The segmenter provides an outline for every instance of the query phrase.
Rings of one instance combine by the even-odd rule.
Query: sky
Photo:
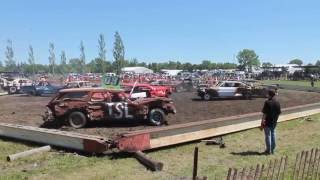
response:
[[[304,63],[315,63],[320,57],[320,1],[280,0],[259,1],[255,0],[160,0],[116,0],[112,1],[104,0],[30,0],[26,1],[16,0],[1,0],[0,11],[0,60],[4,62],[7,39],[12,39],[16,61],[27,61],[29,44],[33,46],[37,63],[48,64],[49,48],[49,42],[54,43],[57,60],[59,63],[61,51],[65,50],[68,59],[80,57],[80,41],[84,41],[86,60],[88,61],[98,56],[98,37],[101,32],[105,37],[107,48],[107,60],[113,60],[112,52],[115,32],[119,32],[121,36],[126,50],[125,59],[137,58],[141,62],[164,62],[170,60],[195,63],[199,63],[203,60],[210,60],[214,62],[237,62],[236,55],[241,49],[253,49],[259,56],[261,62],[270,62],[274,64],[284,64],[295,58],[303,59]]]

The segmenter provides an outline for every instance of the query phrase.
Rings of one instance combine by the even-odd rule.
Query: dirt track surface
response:
[[[202,101],[196,96],[195,92],[183,92],[174,94],[170,97],[173,99],[177,109],[177,115],[170,115],[168,118],[169,125],[211,119],[255,112],[260,112],[265,99],[261,98],[250,100],[222,100]],[[45,110],[45,106],[52,97],[36,97],[20,95],[8,95],[6,96],[0,96],[0,122],[35,126],[40,127],[43,123],[41,116]],[[123,132],[148,128],[156,128],[152,126],[150,126],[145,122],[137,122],[126,120],[128,121],[114,121],[112,122],[102,121],[90,123],[87,128],[79,129],[74,129],[68,126],[63,126],[59,128],[68,131],[74,131],[82,133],[98,135],[110,137]],[[306,104],[315,103],[320,101],[320,93],[284,90],[279,91],[278,101],[280,101],[282,108]]]

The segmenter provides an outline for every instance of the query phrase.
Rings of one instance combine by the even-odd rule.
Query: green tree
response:
[[[7,44],[5,54],[6,58],[5,62],[6,70],[9,71],[13,71],[17,70],[17,66],[15,61],[14,58],[14,54],[12,42],[9,38],[7,41]]]
[[[119,33],[117,32],[116,31],[114,36],[115,38],[113,52],[114,62],[117,74],[120,74],[122,66],[123,67],[124,67],[124,63],[125,49],[121,38]]]
[[[303,64],[303,61],[299,59],[294,59],[290,61],[289,64],[296,64],[300,66]]]
[[[78,58],[72,58],[69,60],[69,64],[71,68],[71,72],[76,73],[80,73],[84,70],[81,69],[81,63],[82,63],[80,59]]]
[[[138,60],[135,58],[133,58],[133,59],[129,61],[129,66],[133,67],[138,65]]]
[[[202,70],[206,69],[210,69],[211,63],[211,61],[207,60],[203,60],[200,66]]]
[[[60,71],[63,75],[64,74],[68,72],[68,68],[66,54],[64,50],[61,52],[60,59]]]
[[[49,67],[51,70],[51,72],[54,76],[55,72],[55,63],[56,59],[54,49],[55,49],[54,44],[50,42],[49,45],[49,58],[48,56],[49,62]]]
[[[259,66],[260,64],[259,56],[256,54],[254,50],[246,49],[244,49],[238,53],[237,58],[238,61],[240,65],[240,69],[243,70],[249,70],[251,73],[253,65],[254,66]]]
[[[85,48],[82,40],[80,43],[80,62],[79,66],[80,66],[79,68],[81,69],[80,73],[82,73],[86,72],[85,67],[86,67],[86,63]]]
[[[100,60],[98,62],[102,63],[98,65],[102,66],[102,72],[103,73],[105,73],[105,69],[106,70],[104,66],[103,68],[103,65],[105,65],[107,60],[106,57],[106,45],[104,37],[105,36],[101,33],[99,36],[98,41],[99,54],[99,58]]]
[[[35,66],[35,59],[33,47],[30,45],[29,45],[28,60],[29,64],[32,68],[32,72],[34,75],[36,71]]]
[[[315,64],[316,66],[320,66],[320,60],[317,60]]]
[[[272,63],[268,62],[263,62],[262,65],[262,67],[272,67],[274,65]]]
[[[184,66],[181,68],[185,71],[187,71],[192,72],[193,70],[193,65],[190,63],[185,63],[181,66]]]

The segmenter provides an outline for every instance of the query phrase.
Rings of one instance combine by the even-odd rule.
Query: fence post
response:
[[[245,178],[246,174],[245,175],[246,171],[246,167],[244,167],[241,173],[241,180],[243,180]]]
[[[319,153],[318,154],[318,158],[316,159],[317,163],[316,161],[317,165],[317,166],[315,174],[315,179],[319,178],[318,177],[319,171],[318,173],[320,161],[320,153]],[[319,149],[318,151],[319,152]]]
[[[255,171],[254,178],[252,179],[256,180],[257,179],[260,172],[260,164],[257,164]]]
[[[286,178],[285,177],[286,169],[287,168],[288,156],[285,156],[285,162],[283,171],[282,176],[281,180],[282,179]]]
[[[302,173],[302,178],[301,179],[305,178],[304,177],[304,174],[307,161],[309,153],[308,150],[305,155],[304,163]]]
[[[234,169],[233,180],[237,180],[238,172],[238,170],[236,169]]]
[[[297,174],[296,178],[297,176],[297,179],[299,179],[301,166],[302,162],[305,152],[303,150],[302,153],[300,155],[299,165]]]
[[[316,148],[314,154],[313,163],[312,161],[313,166],[312,164],[311,175],[311,180],[312,180],[314,176],[313,172],[314,174],[314,170],[316,167],[318,152],[318,148]]]
[[[227,180],[231,180],[231,178],[232,168],[229,168],[227,178]]]
[[[276,176],[276,179],[278,180],[279,178],[282,167],[283,161],[283,159],[285,158],[281,157],[280,164],[279,165],[278,172]]]
[[[271,176],[271,179],[273,179],[275,168],[277,165],[277,159],[275,159],[274,162]]]
[[[193,171],[193,180],[196,180],[197,176],[198,164],[198,147],[195,147],[194,152],[194,156]]]
[[[262,178],[264,170],[264,166],[265,168],[264,164],[262,164],[261,171],[258,179],[260,180]]]
[[[308,165],[306,177],[307,179],[309,177],[310,167],[310,166],[314,164],[312,164],[312,159],[314,151],[313,147],[311,150],[311,151]]]

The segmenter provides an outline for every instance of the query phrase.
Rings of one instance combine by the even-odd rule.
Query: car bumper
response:
[[[55,119],[55,118],[51,109],[47,107],[47,108],[44,114],[43,119],[45,121],[51,121]]]

